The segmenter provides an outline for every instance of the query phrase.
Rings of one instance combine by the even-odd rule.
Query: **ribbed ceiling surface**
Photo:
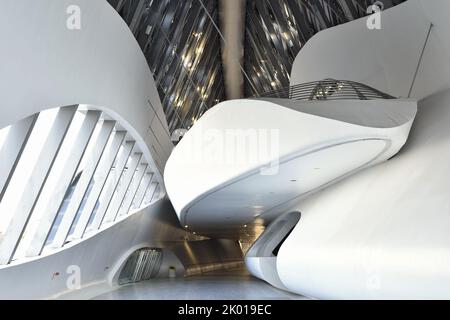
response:
[[[178,128],[188,129],[205,111],[224,99],[224,88],[220,50],[220,36],[213,23],[218,20],[217,0],[107,0],[117,10],[130,27],[144,53],[155,79],[171,133]]]

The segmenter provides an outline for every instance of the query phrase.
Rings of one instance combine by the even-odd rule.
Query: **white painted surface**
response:
[[[130,158],[129,162],[127,165],[127,171],[123,175],[121,179],[120,184],[115,191],[114,196],[108,208],[108,210],[102,224],[115,221],[116,218],[121,205],[124,199],[126,193],[130,185],[132,179],[135,173],[140,161],[142,157],[142,153],[134,153]]]
[[[296,209],[302,212],[302,219],[281,248],[278,255],[277,268],[282,282],[292,291],[317,298],[394,299],[402,298],[413,299],[448,299],[450,295],[450,239],[448,231],[450,226],[448,183],[450,179],[450,170],[448,165],[450,133],[448,124],[450,120],[450,90],[421,102],[411,135],[404,149],[395,157],[387,162],[364,171],[294,205]]]
[[[279,214],[295,209],[302,212],[302,220],[283,244],[278,255],[276,268],[281,282],[291,291],[317,298],[372,298],[376,299],[417,298],[450,298],[450,239],[448,231],[450,226],[448,186],[450,171],[448,164],[450,133],[450,65],[447,60],[450,55],[450,21],[448,17],[450,3],[446,1],[411,0],[382,13],[382,30],[367,30],[365,18],[320,32],[307,43],[296,59],[292,74],[292,84],[329,78],[346,79],[361,82],[398,97],[407,97],[412,87],[412,98],[420,99],[419,112],[410,137],[405,147],[391,160],[360,172],[299,200],[294,200],[267,212],[258,218],[272,222]],[[262,114],[264,109],[248,113],[241,103],[238,116],[222,114],[221,121],[237,123],[237,127],[253,122]],[[215,113],[220,113],[220,108],[216,107],[204,115],[204,122],[220,128],[220,120],[215,120]],[[271,116],[271,123],[280,123],[276,127],[289,126],[290,117],[284,117],[281,111]],[[232,219],[220,221],[223,229],[231,230],[239,228],[240,217],[236,215]],[[431,22],[433,26],[420,65],[419,59]],[[196,171],[202,175],[205,170],[214,180],[216,174],[206,166]],[[187,200],[183,199],[176,204],[177,211],[181,212]],[[261,265],[254,264],[253,272],[262,276]],[[205,227],[217,226],[217,220],[209,219]],[[413,79],[417,67],[419,72],[413,86]],[[186,197],[192,192],[185,185]],[[197,225],[190,223],[189,227],[195,229]],[[316,133],[317,126],[308,132]]]
[[[135,145],[135,141],[126,141],[119,152],[114,168],[110,171],[105,184],[99,198],[99,206],[95,213],[94,218],[90,227],[93,231],[99,229],[102,224],[110,206],[117,187],[124,171],[126,165]]]
[[[85,298],[89,297],[90,288],[95,286],[104,285],[103,291],[110,289],[109,276],[114,266],[133,246],[140,245],[163,248],[178,241],[183,242],[185,238],[192,240],[191,236],[180,228],[173,210],[167,200],[161,198],[151,206],[135,212],[110,227],[88,237],[83,241],[70,243],[63,248],[36,258],[23,259],[19,262],[14,262],[10,265],[0,267],[0,299],[40,299],[58,297],[62,294],[77,294],[77,298]],[[69,266],[80,266],[80,290],[68,287],[67,283],[71,275],[68,271]]]
[[[4,143],[1,145],[0,152],[2,155],[2,164],[0,167],[0,202],[2,198],[7,185],[10,180],[19,160],[37,118],[37,115],[33,115],[18,122],[19,123],[12,124],[8,132],[5,137]]]
[[[6,264],[11,261],[28,222],[31,214],[35,207],[54,162],[77,108],[76,105],[59,109],[49,132],[49,136],[38,155],[31,172],[29,181],[24,180],[20,177],[16,178],[17,172],[13,175],[12,180],[13,187],[7,189],[0,205],[0,212],[5,215],[9,216],[9,220],[3,220],[0,235],[0,264]],[[22,194],[17,195],[17,190],[13,185],[25,185]],[[22,170],[19,164],[18,171]]]
[[[153,174],[153,173],[148,172],[150,173],[146,173],[143,179],[142,186],[138,191],[133,201],[132,209],[136,209],[140,207],[143,203],[144,198],[148,189],[149,189],[151,182],[152,182]]]
[[[166,166],[165,181],[169,196],[180,218],[182,225],[187,225],[193,230],[204,232],[210,228],[219,229],[248,223],[276,207],[363,168],[383,161],[394,155],[406,141],[416,110],[416,102],[408,100],[384,100],[362,101],[357,100],[335,101],[295,101],[276,99],[272,100],[234,100],[222,103],[207,112],[187,133],[174,150]],[[274,174],[262,174],[261,169],[269,167],[273,164]],[[236,137],[245,137],[244,147],[239,149]],[[277,132],[275,141],[268,135],[273,131]],[[248,154],[247,160],[239,161],[241,154]],[[268,137],[267,141],[259,137],[261,132]]]
[[[0,298],[7,299],[19,298],[24,299],[54,297],[73,290],[68,285],[70,266],[77,266],[81,272],[81,291],[106,284],[111,267],[132,247],[143,244],[156,247],[163,247],[181,243],[179,251],[188,250],[190,240],[202,239],[182,230],[170,204],[164,198],[165,190],[162,184],[161,174],[172,148],[166,124],[160,122],[164,115],[155,85],[143,54],[128,27],[105,0],[45,0],[35,1],[17,0],[13,1],[3,0],[0,15],[0,36],[3,42],[0,58],[6,62],[0,65],[1,105],[0,129],[45,109],[71,105],[85,104],[105,112],[128,132],[128,136],[133,137],[149,163],[155,183],[162,198],[145,207],[119,219],[108,228],[86,236],[82,241],[73,241],[59,249],[46,251],[39,257],[21,259],[6,266],[0,266]],[[119,131],[115,136],[116,148],[112,147],[106,150],[97,169],[107,175],[126,133]],[[81,30],[70,30],[65,26],[69,16],[66,9],[72,5],[78,5],[81,10]],[[82,238],[90,213],[81,217],[81,226],[75,234]],[[183,263],[187,264],[201,262],[186,253]],[[89,204],[93,207],[102,188]],[[214,253],[205,255],[213,260],[218,258]]]
[[[140,187],[143,178],[146,172],[147,166],[149,166],[145,163],[143,163],[139,165],[138,169],[134,174],[131,185],[122,203],[118,212],[117,216],[120,216],[125,215],[129,213],[132,202],[135,197],[139,187]],[[144,181],[143,185],[147,185]]]
[[[50,185],[53,190],[49,191],[49,196],[42,208],[42,212],[35,212],[32,214],[38,214],[38,221],[36,227],[29,236],[30,242],[26,252],[26,256],[35,256],[41,253],[45,244],[50,231],[63,202],[67,190],[72,182],[84,154],[101,113],[97,111],[88,111],[78,132],[75,139],[76,143],[71,146],[70,151],[67,155],[60,155],[66,157],[60,157],[55,161],[62,160],[64,164],[64,170],[58,172],[52,171],[53,178],[56,180],[55,183]],[[50,183],[51,176],[48,180]],[[49,186],[48,182],[45,186]]]
[[[115,124],[113,121],[103,121],[98,135],[94,142],[92,140],[92,149],[82,173],[76,186],[68,206],[59,226],[54,239],[51,245],[54,247],[58,248],[63,246],[69,233],[77,213],[86,194],[93,176],[98,166],[101,157],[104,151]]]
[[[448,124],[450,120],[450,67],[448,60],[450,49],[450,24],[447,13],[450,9],[450,2],[441,0],[434,1],[411,0],[382,14],[383,30],[369,31],[364,28],[364,19],[319,33],[304,48],[297,57],[293,73],[295,83],[320,78],[326,75],[334,77],[362,81],[395,95],[404,96],[416,66],[411,57],[418,57],[418,48],[428,24],[433,23],[430,36],[411,96],[425,99],[419,102],[419,110],[408,142],[399,154],[389,161],[364,171],[290,206],[302,212],[302,219],[280,249],[277,262],[277,268],[281,281],[292,291],[317,298],[392,299],[450,299],[450,239],[448,231],[450,226],[448,186],[450,171],[448,166],[450,133]],[[323,50],[331,44],[334,50]]]
[[[171,141],[165,130],[168,124],[161,124],[159,119],[165,119],[157,89],[142,51],[126,24],[106,1],[100,0],[47,0],[35,1],[19,0],[15,1],[3,0],[0,24],[0,36],[6,44],[0,51],[0,59],[7,62],[0,67],[3,106],[0,129],[44,109],[80,104],[91,105],[108,113],[116,120],[133,136],[147,159],[153,159],[151,152],[152,146],[157,144],[156,137],[163,147],[157,146],[159,162],[150,164],[160,169],[154,172],[161,179],[165,162],[171,151]],[[78,5],[81,10],[81,29],[72,30],[66,27],[68,17],[67,8],[72,5]]]
[[[245,265],[251,274],[269,283],[275,287],[284,290],[288,290],[279,278],[277,267],[277,254],[276,249],[294,228],[301,218],[301,214],[298,212],[289,212],[281,215],[268,226],[265,231],[253,244],[245,256]]]
[[[79,239],[83,237],[94,209],[104,187],[104,185],[108,177],[111,167],[117,156],[121,145],[125,137],[125,132],[121,131],[121,132],[116,131],[107,146],[105,152],[102,156],[98,168],[95,173],[94,178],[96,182],[93,187],[87,198],[86,203],[84,207],[74,231],[73,237]]]
[[[275,287],[279,289],[288,291],[284,284],[280,280],[277,269],[277,257],[245,257],[245,264],[248,271],[254,276],[260,279],[265,281]]]
[[[152,182],[149,186],[145,194],[143,202],[144,205],[150,204],[153,199],[159,185],[157,182]]]
[[[291,85],[328,78],[336,78],[361,82],[397,97],[407,97],[413,81],[415,71],[419,64],[419,60],[431,22],[433,26],[410,98],[420,99],[448,88],[450,84],[450,65],[447,61],[450,54],[450,43],[448,33],[450,29],[450,23],[447,15],[449,3],[445,0],[409,0],[404,3],[382,12],[381,19],[381,30],[369,30],[366,25],[366,17],[319,32],[308,41],[299,53],[294,62],[291,74]]]

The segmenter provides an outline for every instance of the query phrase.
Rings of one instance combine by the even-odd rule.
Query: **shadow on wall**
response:
[[[272,222],[266,230],[260,237],[253,245],[248,252],[246,257],[276,257],[280,248],[284,242],[288,237],[299,221],[301,217],[301,212],[291,212],[284,215]]]
[[[281,216],[271,223],[264,233],[260,237],[249,250],[245,258],[245,263],[248,270],[252,275],[267,282],[278,289],[289,291],[285,286],[280,279],[277,268],[277,256],[280,249],[284,242],[289,236],[300,220],[301,216],[301,212],[291,212]]]

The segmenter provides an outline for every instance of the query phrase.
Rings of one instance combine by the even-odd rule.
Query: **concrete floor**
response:
[[[100,300],[107,300],[111,299],[118,300],[300,300],[305,299],[305,297],[289,293],[275,288],[263,281],[251,276],[245,270],[232,270],[234,271],[209,273],[201,276],[171,279],[156,279],[139,283],[126,285],[109,292],[97,296],[93,299]]]

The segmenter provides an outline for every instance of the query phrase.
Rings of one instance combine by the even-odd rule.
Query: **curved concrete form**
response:
[[[449,1],[410,0],[381,14],[381,29],[369,29],[365,18],[320,32],[305,45],[297,57],[292,72],[292,85],[329,78],[346,79],[365,84],[402,99],[382,102],[357,101],[357,107],[347,111],[347,102],[332,110],[335,101],[322,102],[330,109],[312,108],[313,104],[298,102],[299,108],[286,108],[281,101],[232,101],[221,104],[207,113],[185,137],[169,161],[165,177],[169,194],[181,219],[191,229],[202,231],[213,225],[218,230],[236,230],[256,218],[269,225],[267,232],[274,231],[270,222],[286,212],[301,211],[301,220],[281,245],[276,258],[247,256],[247,263],[253,274],[277,286],[309,297],[330,299],[345,298],[359,299],[450,298],[450,255],[448,182],[450,178],[448,165],[450,133],[447,120],[450,116],[450,40],[450,24],[446,14],[450,9]],[[261,158],[258,164],[227,166],[222,164],[191,166],[187,158],[188,142],[200,140],[200,131],[214,128],[225,129],[279,129],[279,175],[261,175],[260,169],[270,167],[271,157]],[[345,150],[326,148],[309,162],[283,162],[289,155],[302,154],[306,148],[318,145],[333,146],[332,139],[342,142],[360,138]],[[315,168],[324,168],[328,163],[335,175],[305,175],[306,179],[296,173],[313,173]],[[402,100],[409,97],[419,100],[418,111],[409,139],[408,135],[415,113],[414,102]],[[183,177],[182,191],[172,182],[174,170]],[[215,132],[202,146],[206,149],[211,147]],[[278,195],[294,194],[303,196],[280,199]],[[384,139],[393,142],[387,149],[379,141]],[[393,115],[394,110],[408,110],[399,117]],[[183,173],[179,166],[183,159],[186,168]],[[365,108],[366,104],[379,104],[371,108]],[[337,117],[341,109],[345,117]],[[395,156],[405,142],[403,149]]]
[[[285,99],[260,99],[256,100],[237,100],[221,103],[205,114],[184,137],[175,149],[166,166],[165,181],[169,196],[178,214],[182,224],[200,232],[207,232],[208,228],[229,227],[229,224],[242,225],[250,223],[256,218],[264,218],[265,213],[292,200],[297,199],[362,169],[384,161],[395,155],[405,142],[416,113],[416,102],[407,100],[382,100],[296,101]]]
[[[80,104],[90,105],[107,112],[137,138],[137,142],[149,160],[153,158],[161,173],[172,148],[167,132],[167,124],[160,120],[165,118],[153,78],[144,56],[133,35],[126,24],[106,1],[71,0],[31,2],[21,0],[2,2],[4,17],[0,22],[0,38],[9,45],[3,47],[0,53],[0,60],[9,62],[1,67],[0,84],[2,88],[2,116],[0,120],[0,128],[10,125],[28,116],[47,109]],[[72,25],[78,11],[80,25]],[[23,14],[29,12],[34,14]]]
[[[450,68],[448,62],[450,51],[450,24],[446,14],[450,9],[448,1],[410,0],[381,14],[381,30],[366,29],[366,18],[318,33],[301,51],[294,64],[292,81],[301,82],[328,77],[343,77],[356,81],[361,81],[396,96],[409,96],[419,99],[417,116],[407,143],[400,153],[389,161],[361,172],[299,202],[286,205],[283,210],[300,210],[303,218],[281,247],[277,260],[278,275],[282,283],[291,291],[315,298],[336,299],[448,299],[450,295],[450,253],[448,184],[450,173],[447,163],[450,156],[448,143],[450,135],[448,120],[450,116]],[[323,50],[330,45],[334,50]]]
[[[191,256],[193,252],[202,251],[198,244],[191,246],[189,241],[203,239],[182,229],[172,207],[165,197],[162,171],[173,147],[155,83],[145,58],[129,28],[107,1],[87,0],[33,1],[2,1],[0,16],[0,38],[3,42],[0,58],[3,62],[0,68],[0,114],[0,131],[3,139],[0,148],[2,166],[0,173],[0,298],[34,299],[58,297],[65,293],[86,299],[117,284],[111,279],[123,267],[119,264],[131,254],[130,248],[161,248],[167,252],[177,251],[182,258],[169,254],[165,255],[158,276],[168,276],[169,269],[182,276],[185,268],[179,267],[179,261],[185,266],[226,260],[224,252],[234,252],[233,260],[242,255],[236,241],[213,244],[221,253],[210,250],[202,255]],[[22,175],[21,167],[30,167],[30,179]],[[70,231],[79,212],[83,212],[71,236]],[[61,163],[60,174],[55,174],[57,163]],[[34,153],[31,145],[42,151]],[[67,161],[58,160],[63,153]],[[21,188],[28,192],[17,192],[16,187]],[[3,210],[14,206],[15,211]],[[81,220],[83,228],[77,232]],[[59,224],[55,234],[51,231]],[[65,209],[62,219],[57,219]]]
[[[285,285],[281,281],[278,274],[277,265],[277,256],[280,248],[285,240],[289,235],[302,217],[300,212],[291,212],[283,215],[274,220],[265,231],[252,246],[245,256],[245,263],[247,268],[251,274],[261,279],[266,281],[277,288],[288,291]]]

